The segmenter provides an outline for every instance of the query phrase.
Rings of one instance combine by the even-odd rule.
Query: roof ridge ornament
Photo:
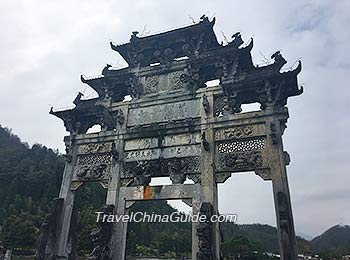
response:
[[[136,99],[145,97],[150,98],[161,98],[164,94],[179,93],[195,96],[198,89],[206,87],[206,82],[218,79],[223,93],[224,107],[233,113],[240,113],[242,104],[260,103],[261,109],[285,107],[288,97],[299,95],[303,92],[303,88],[298,86],[297,76],[301,69],[301,61],[293,71],[279,72],[287,62],[279,50],[272,54],[273,63],[265,66],[259,67],[253,64],[251,53],[253,45],[253,38],[246,46],[239,31],[232,35],[232,41],[225,45],[219,44],[213,29],[215,18],[211,20],[204,14],[198,23],[154,35],[139,37],[138,31],[133,31],[129,43],[118,45],[111,44],[112,49],[118,51],[130,67],[112,70],[109,63],[102,70],[102,76],[88,79],[81,74],[81,81],[94,89],[99,94],[98,101],[94,100],[89,103],[85,100],[80,100],[81,96],[77,96],[73,103],[78,105],[71,113],[81,113],[85,109],[89,115],[88,118],[96,119],[89,114],[94,105],[110,106],[116,102],[122,102],[125,96],[129,95]],[[56,112],[55,115],[67,119],[67,115]]]

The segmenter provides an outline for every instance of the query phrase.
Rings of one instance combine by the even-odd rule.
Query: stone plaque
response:
[[[256,125],[236,126],[238,127],[225,128],[217,129],[215,132],[215,140],[219,141],[220,140],[226,140],[244,138],[256,136],[261,136],[266,135],[266,129],[264,124],[256,124]]]
[[[198,99],[192,99],[192,100],[163,104],[159,105],[136,108],[129,109],[128,121],[127,125],[130,126],[148,124],[151,122],[155,123],[182,120],[189,118],[198,118],[200,115],[200,104]]]
[[[161,158],[184,157],[200,155],[201,149],[200,145],[188,145],[186,146],[177,146],[169,147],[162,149],[158,148],[154,149],[139,150],[135,151],[130,151],[125,153],[125,161],[131,161],[152,160]]]
[[[196,144],[200,144],[201,140],[200,133],[185,133],[187,134],[169,135],[164,136],[166,137],[160,138],[154,137],[148,138],[144,138],[128,140],[125,141],[125,151],[136,150],[141,150],[154,148],[161,147],[166,147],[183,145]]]

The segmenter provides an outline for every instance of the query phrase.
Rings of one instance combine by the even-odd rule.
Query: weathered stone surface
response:
[[[34,258],[37,260],[56,260],[56,243],[58,232],[59,227],[60,229],[60,216],[61,210],[63,203],[63,199],[56,198],[53,201],[48,214],[45,221],[42,225],[40,229],[40,234],[37,241],[37,250]]]
[[[200,23],[159,34],[140,38],[137,32],[133,32],[129,44],[111,45],[112,49],[118,51],[130,66],[116,70],[107,64],[103,69],[101,77],[90,79],[81,76],[82,82],[87,84],[99,94],[98,98],[83,100],[81,92],[74,101],[75,108],[61,111],[51,109],[50,113],[62,119],[71,136],[66,139],[67,149],[65,173],[60,194],[64,202],[61,231],[58,238],[47,239],[49,232],[43,232],[38,252],[49,242],[50,254],[66,259],[74,256],[74,250],[68,253],[74,233],[68,233],[71,222],[72,208],[74,204],[74,194],[84,182],[93,181],[101,183],[107,190],[107,202],[114,205],[118,214],[125,214],[134,201],[157,199],[182,199],[193,206],[193,212],[209,216],[217,212],[217,183],[224,183],[234,172],[253,171],[265,180],[271,180],[273,184],[281,259],[296,259],[295,235],[285,166],[290,160],[282,145],[282,137],[288,117],[287,98],[303,93],[297,82],[297,76],[301,69],[301,63],[293,70],[281,73],[280,69],[286,62],[279,51],[272,56],[274,63],[262,67],[254,66],[251,55],[253,41],[241,48],[243,41],[240,33],[233,34],[231,43],[218,44],[213,28],[215,21],[203,16]],[[127,224],[117,223],[112,232],[109,226],[100,226],[94,233],[94,250],[92,255],[93,259],[125,259]],[[192,255],[198,259],[220,259],[220,234],[218,225],[206,222],[193,224]],[[153,177],[169,177],[173,184],[153,187],[149,186]],[[241,105],[259,102],[262,110],[249,113],[241,113]],[[96,124],[101,125],[101,133],[87,134],[87,129]],[[218,86],[206,87],[206,81],[219,80]],[[133,97],[130,101],[122,102],[126,95]],[[193,180],[194,184],[183,184],[186,179]],[[102,210],[111,210],[107,207]]]
[[[213,207],[210,203],[204,202],[201,205],[199,213],[200,213],[200,216],[205,216],[207,221],[199,223],[197,227],[197,235],[199,239],[199,245],[198,243],[199,251],[198,253],[197,251],[196,259],[199,260],[211,260],[215,259],[215,257],[213,251],[213,243],[214,245],[213,236],[213,223],[210,219],[214,213]]]
[[[179,120],[187,118],[194,118],[199,117],[199,100],[187,100],[189,101],[174,102],[174,103],[158,105],[155,111],[155,107],[150,107],[134,108],[129,111],[128,121],[127,125],[130,126],[147,124],[161,122],[166,122]]]
[[[98,227],[96,227],[93,231],[92,229],[91,236],[93,245],[93,249],[90,255],[89,259],[100,260],[108,260],[112,259],[111,256],[110,247],[109,245],[113,227],[113,223],[106,222],[102,222],[102,220],[101,219],[98,223]],[[109,215],[113,214],[114,205],[105,205],[99,210],[104,214]]]

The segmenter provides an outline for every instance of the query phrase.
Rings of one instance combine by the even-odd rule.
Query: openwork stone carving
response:
[[[183,183],[186,179],[187,175],[190,179],[196,173],[200,173],[200,161],[198,156],[194,156],[192,157],[175,158],[167,159],[163,159],[143,161],[138,161],[128,162],[124,163],[123,178],[134,178],[134,183],[133,181],[132,186],[144,185],[148,185],[152,177],[157,177],[170,176],[170,178],[174,184],[178,184]]]
[[[217,144],[217,149],[219,153],[225,153],[242,152],[256,150],[263,150],[265,147],[265,139],[263,138],[255,138],[257,139],[244,140],[234,141],[224,142]]]
[[[76,175],[77,175],[78,179],[86,181],[91,180],[100,179],[106,177],[109,169],[107,164],[97,164],[95,165],[85,165],[79,168],[79,169]]]
[[[102,154],[93,154],[79,155],[78,158],[78,163],[76,163],[80,166],[90,165],[109,164],[111,161],[111,155],[106,153]]]
[[[225,109],[226,103],[225,99],[223,95],[218,95],[214,96],[214,106],[213,113],[214,111],[214,116],[217,117],[223,116]]]
[[[78,146],[78,155],[76,167],[75,172],[76,181],[81,181],[104,180],[110,178],[110,169],[112,162],[113,156],[116,156],[116,150],[115,145],[111,142],[107,143],[91,144],[82,145]]]

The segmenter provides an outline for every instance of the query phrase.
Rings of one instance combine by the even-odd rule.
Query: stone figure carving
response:
[[[206,135],[204,131],[201,136],[202,144],[203,146],[205,151],[209,151],[210,147],[210,145],[206,138]]]
[[[91,235],[92,242],[93,244],[93,249],[90,255],[89,259],[98,260],[110,260],[111,258],[109,243],[110,241],[113,225],[113,223],[106,222],[102,222],[101,219],[98,223],[98,227],[92,230]],[[100,211],[107,215],[113,214],[114,205],[103,205],[103,206]]]
[[[120,109],[119,109],[115,112],[114,116],[119,124],[122,125],[124,123],[125,119],[125,117],[123,111]]]
[[[262,166],[262,156],[260,151],[248,151],[246,152],[242,152],[223,154],[221,155],[220,159],[222,167],[225,168],[233,170],[244,169],[251,169],[253,170],[257,168]]]
[[[208,99],[206,95],[204,93],[203,97],[202,104],[205,112],[208,113],[209,113],[210,109],[210,107]]]
[[[56,241],[58,234],[60,215],[64,200],[59,198],[55,198],[51,206],[48,214],[45,221],[42,225],[40,229],[40,234],[37,241],[37,250],[34,257],[35,260],[56,260],[55,252],[56,248]]]
[[[116,128],[116,121],[111,114],[107,109],[103,109],[103,110],[100,116],[100,119],[103,130],[112,130]]]
[[[102,164],[88,165],[84,165],[80,167],[76,174],[79,180],[82,180],[87,181],[85,180],[99,179],[104,178],[108,173],[109,168],[107,164],[101,163]]]
[[[196,259],[199,260],[213,260],[213,224],[210,220],[210,219],[213,214],[213,206],[209,203],[204,201],[201,205],[199,213],[201,217],[201,215],[205,215],[206,217],[206,221],[198,224],[197,227],[196,233],[198,237],[198,243],[199,251],[197,252]]]
[[[198,175],[200,172],[200,161],[198,156],[191,157],[175,158],[168,159],[160,158],[162,159],[143,161],[138,161],[128,162],[124,164],[123,178],[133,178],[132,186],[148,185],[152,177],[157,177],[159,173],[163,176],[168,175],[174,184],[178,184],[182,183],[186,180],[186,176],[198,183],[200,182],[200,178]]]
[[[286,259],[292,259],[292,250],[289,241],[292,241],[290,237],[291,236],[290,229],[291,225],[289,216],[290,214],[288,206],[287,198],[286,194],[282,192],[278,192],[277,195],[278,209],[279,219],[279,223],[281,231],[282,241],[282,247],[283,247]]]

